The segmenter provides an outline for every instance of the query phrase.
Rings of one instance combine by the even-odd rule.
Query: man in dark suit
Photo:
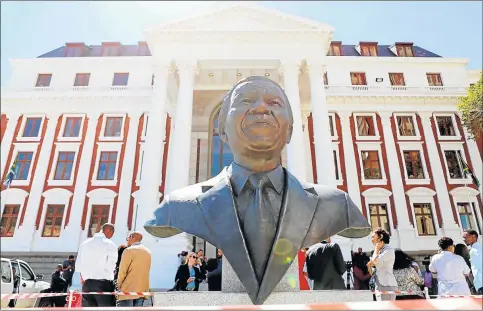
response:
[[[291,139],[293,124],[292,110],[286,94],[277,83],[264,76],[252,76],[239,81],[224,98],[219,116],[219,134],[221,139],[230,146],[234,157],[233,163],[212,179],[177,190],[165,196],[163,203],[155,212],[155,218],[145,223],[145,230],[157,237],[168,237],[184,232],[197,236],[223,250],[225,256],[245,288],[253,303],[262,304],[280,281],[296,258],[298,250],[316,243],[325,238],[336,234],[351,238],[364,237],[370,233],[370,226],[357,207],[343,191],[297,180],[289,171],[282,167],[280,162],[282,150]]]
[[[311,247],[307,253],[306,260],[309,277],[314,280],[313,290],[341,290],[345,289],[345,284],[342,276],[346,271],[346,262],[345,262],[341,251],[339,245],[335,243],[331,243],[330,238]],[[316,272],[315,277],[311,275],[312,271]]]

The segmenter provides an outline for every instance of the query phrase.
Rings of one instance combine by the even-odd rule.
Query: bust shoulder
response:
[[[198,183],[181,188],[173,191],[168,194],[165,200],[168,204],[173,203],[183,203],[187,204],[192,203],[196,203],[197,199],[200,195],[208,190],[215,185],[221,180],[222,176],[218,175],[203,182]]]
[[[336,188],[331,188],[324,185],[315,184],[306,182],[301,182],[301,183],[305,190],[309,189],[314,189],[315,193],[319,198],[319,200],[325,200],[323,201],[332,200],[346,200],[346,192],[343,191]]]

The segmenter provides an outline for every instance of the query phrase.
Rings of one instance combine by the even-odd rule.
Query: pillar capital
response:
[[[199,73],[198,61],[195,59],[179,59],[175,61],[178,74],[180,78],[184,78],[184,76],[188,76],[186,77],[192,76]]]
[[[308,59],[306,62],[306,68],[307,72],[309,75],[310,76],[314,75],[319,76],[323,75],[326,71],[326,63],[319,59]]]
[[[300,74],[301,64],[301,59],[293,58],[286,58],[280,60],[280,65],[279,70],[280,74],[285,75],[283,76],[290,74],[295,74],[298,76],[299,72]]]

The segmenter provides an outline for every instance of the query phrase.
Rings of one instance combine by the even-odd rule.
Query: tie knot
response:
[[[254,174],[249,177],[249,181],[252,187],[255,188],[261,189],[266,187],[266,186],[271,184],[270,180],[266,174],[256,175]]]

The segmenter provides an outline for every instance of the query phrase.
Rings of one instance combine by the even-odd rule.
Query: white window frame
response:
[[[382,155],[382,151],[381,146],[382,142],[356,142],[358,151],[358,155],[360,167],[361,180],[363,185],[387,185],[387,180],[384,163]],[[378,151],[378,156],[382,179],[365,179],[362,159],[361,152],[364,151]]]
[[[407,191],[406,194],[408,197],[412,215],[413,219],[413,226],[415,230],[415,233],[418,237],[426,239],[433,239],[438,236],[441,236],[442,233],[438,221],[437,213],[436,213],[434,196],[436,195],[436,192],[428,188],[424,187],[416,187]],[[436,235],[420,235],[417,227],[417,223],[415,213],[414,204],[427,204],[431,204],[431,208],[435,230]]]
[[[360,141],[369,140],[380,140],[380,134],[379,132],[377,120],[376,113],[363,113],[357,112],[359,113],[353,113],[354,124],[355,128],[356,140],[362,140]],[[375,135],[373,136],[360,136],[358,131],[357,118],[358,117],[362,117],[364,116],[371,116],[373,119],[373,121],[375,129]]]
[[[330,120],[332,120],[332,122],[334,134],[333,137],[331,134],[331,139],[333,140],[337,140],[339,139],[338,134],[336,123],[336,114],[334,112],[330,112],[328,113],[329,119],[329,134],[330,132]]]
[[[120,157],[123,144],[122,142],[97,142],[97,151],[94,170],[93,175],[91,179],[91,186],[116,186],[118,182],[119,176],[118,176],[120,161]],[[101,153],[105,151],[109,152],[112,151],[117,152],[116,166],[115,170],[114,179],[112,180],[97,180],[99,166],[99,162]]]
[[[81,141],[83,135],[84,123],[86,116],[85,114],[64,114],[62,117],[61,126],[57,139],[59,141],[70,142]],[[78,118],[81,117],[81,124],[78,137],[64,137],[63,134],[65,129],[67,118]]]
[[[1,191],[0,196],[0,220],[3,215],[5,205],[20,205],[19,214],[17,224],[18,226],[21,216],[21,215],[25,206],[25,199],[29,196],[28,192],[22,189],[18,188],[11,188]]]
[[[73,193],[65,189],[55,188],[44,192],[42,195],[45,199],[44,200],[43,208],[38,230],[37,229],[37,234],[38,238],[42,239],[46,239],[52,241],[51,239],[55,239],[55,238],[59,239],[63,236],[67,212],[68,212],[70,198],[73,196]],[[64,210],[62,223],[61,228],[61,233],[59,237],[42,237],[44,227],[47,210],[48,205],[64,205]]]
[[[76,143],[55,143],[55,147],[53,163],[49,176],[48,182],[48,186],[72,186],[74,182],[74,178],[76,174],[76,167],[78,159],[79,151],[81,143],[80,142]],[[70,178],[69,180],[54,180],[59,154],[61,152],[74,152],[74,158],[73,165]]]
[[[337,168],[339,179],[336,179],[336,185],[343,185],[343,181],[344,182],[342,174],[340,157],[339,146],[340,142],[332,142],[332,150],[336,152]]]
[[[45,114],[26,114],[22,116],[22,121],[19,132],[17,134],[17,141],[22,142],[31,142],[35,141],[39,142],[41,139],[43,133],[42,132],[44,124],[46,118]],[[24,137],[22,136],[24,132],[26,124],[27,118],[42,118],[39,130],[39,133],[37,137]]]
[[[471,184],[472,182],[471,175],[466,178],[453,179],[450,176],[446,159],[444,152],[445,151],[460,151],[464,161],[468,164],[468,157],[465,152],[463,145],[463,142],[442,142],[440,143],[441,155],[443,159],[444,165],[444,166],[448,183],[449,184]]]
[[[147,127],[148,113],[144,113],[143,116],[143,127],[141,135],[141,140],[144,141],[146,140],[147,136]]]
[[[400,155],[403,165],[405,181],[406,185],[429,185],[431,180],[428,173],[426,161],[423,148],[423,142],[398,142],[399,146]],[[426,177],[423,179],[409,179],[407,172],[405,160],[404,155],[404,151],[419,151],[424,175]]]
[[[475,225],[476,226],[475,230],[480,234],[482,234],[479,229],[477,218],[482,219],[482,215],[479,214],[479,204],[478,199],[479,191],[469,187],[457,187],[449,192],[452,198],[456,212],[459,226],[463,232],[463,230],[457,207],[457,203],[468,203],[471,207]],[[473,202],[477,206],[473,211]],[[480,220],[479,224],[482,226],[482,222]]]
[[[29,186],[32,178],[32,173],[36,159],[38,147],[39,143],[14,143],[14,150],[12,154],[13,155],[8,166],[7,165],[7,169],[10,169],[18,155],[19,152],[33,152],[32,157],[32,161],[29,169],[28,176],[26,180],[18,180],[14,179],[11,184],[11,186]]]
[[[440,140],[461,140],[461,134],[457,125],[455,113],[433,113],[433,118],[437,135],[439,141]],[[441,136],[439,130],[437,121],[437,117],[451,117],[452,122],[455,133],[455,136]]]
[[[100,141],[123,141],[124,139],[124,128],[126,120],[126,113],[121,113],[123,114],[103,114],[101,131],[100,131],[98,139]],[[122,117],[121,130],[121,135],[118,137],[109,137],[104,136],[105,131],[107,123],[107,118],[111,118],[109,117]]]
[[[87,214],[84,232],[82,233],[84,240],[87,239],[92,212],[92,205],[109,205],[108,222],[112,222],[112,213],[114,205],[115,200],[118,195],[114,190],[99,188],[101,189],[96,189],[89,192],[86,195],[89,199]]]
[[[398,141],[399,140],[421,140],[421,137],[418,124],[417,122],[417,118],[415,113],[394,113],[394,117],[395,127]],[[400,134],[397,119],[397,117],[411,117],[412,119],[415,130],[415,136],[403,136]]]
[[[371,188],[361,193],[364,197],[365,206],[366,212],[367,217],[370,224],[372,226],[370,218],[370,210],[369,205],[374,204],[385,204],[387,208],[388,218],[392,238],[396,236],[396,230],[393,225],[393,217],[391,207],[391,202],[390,197],[392,196],[392,192],[388,190],[383,188],[375,187],[376,188]]]

